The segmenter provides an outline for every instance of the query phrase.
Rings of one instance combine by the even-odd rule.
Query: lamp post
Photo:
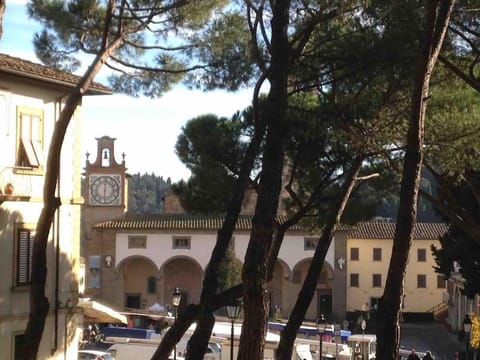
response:
[[[239,317],[241,309],[241,305],[239,301],[235,301],[232,305],[227,305],[226,308],[228,318],[231,320],[231,328],[230,349],[230,360],[233,360],[234,340],[234,328],[235,320]]]
[[[325,318],[324,314],[320,314],[320,318],[317,321],[317,327],[319,335],[319,360],[322,360],[323,346],[323,335],[325,331]]]
[[[469,346],[468,346],[470,338],[470,334],[472,325],[472,322],[468,314],[466,314],[462,324],[463,326],[463,330],[465,334],[466,350],[466,359],[468,360],[469,356]]]
[[[173,294],[172,293],[172,298],[171,300],[173,305],[175,309],[174,315],[175,323],[177,319],[177,315],[178,307],[181,301],[181,294],[178,288],[175,288],[175,290]],[[176,345],[175,343],[174,352],[174,360],[176,360]]]

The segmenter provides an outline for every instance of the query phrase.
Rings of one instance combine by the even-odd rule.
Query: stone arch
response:
[[[331,264],[325,261],[322,268],[320,275],[317,281],[316,291],[308,310],[306,317],[312,319],[317,319],[322,313],[329,318],[332,313],[332,300],[333,276],[334,272]],[[305,258],[296,263],[292,271],[292,276],[291,278],[293,287],[299,292],[307,275],[312,259],[313,258]]]
[[[161,299],[164,304],[171,304],[171,296],[176,288],[179,288],[182,295],[182,300],[178,310],[181,312],[187,304],[199,302],[203,281],[203,270],[200,264],[193,258],[185,256],[176,256],[168,259],[161,267],[160,271],[162,282],[161,280],[162,295]]]
[[[123,306],[129,308],[145,308],[155,303],[158,298],[159,289],[158,284],[158,269],[155,263],[147,257],[139,255],[135,255],[123,259],[116,265],[117,277],[123,289],[121,296],[123,297]]]
[[[306,276],[312,260],[312,258],[305,258],[296,263],[291,272],[291,280],[293,283],[302,284]],[[317,287],[326,288],[331,289],[333,285],[333,277],[334,271],[332,266],[329,262],[325,261],[322,268],[321,273],[318,279],[317,283]]]
[[[269,292],[270,300],[270,316],[275,318],[284,317],[284,289],[290,277],[290,270],[287,264],[281,259],[277,259],[275,263],[273,271],[272,278],[267,284],[267,288]]]

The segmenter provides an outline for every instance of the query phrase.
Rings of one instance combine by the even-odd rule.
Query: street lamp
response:
[[[234,326],[235,320],[239,317],[241,309],[241,305],[239,301],[235,301],[232,305],[227,305],[226,308],[228,318],[231,320],[231,337],[230,342],[231,340],[230,347],[230,360],[233,360],[234,340]]]
[[[468,345],[470,338],[471,326],[472,328],[472,322],[468,314],[466,314],[462,324],[463,326],[463,330],[465,334],[466,348],[466,359],[468,360],[469,356],[469,352],[468,354],[469,349]]]
[[[320,314],[320,318],[317,321],[317,327],[319,335],[319,359],[322,360],[323,346],[323,335],[325,331],[325,316],[324,314]]]
[[[364,319],[363,318],[361,322],[362,336],[363,336],[365,332],[366,326],[366,320]]]
[[[173,294],[172,293],[172,298],[171,300],[173,305],[175,309],[174,315],[175,323],[177,319],[177,315],[178,307],[181,301],[181,294],[178,288],[175,288],[175,290]],[[176,360],[176,345],[175,343],[174,352],[174,360]]]

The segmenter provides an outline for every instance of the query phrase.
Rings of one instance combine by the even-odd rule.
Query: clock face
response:
[[[90,202],[95,205],[120,205],[120,176],[116,175],[92,175],[90,178]]]

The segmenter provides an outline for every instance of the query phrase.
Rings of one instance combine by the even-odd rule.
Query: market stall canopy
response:
[[[126,316],[121,314],[114,309],[106,305],[102,304],[97,301],[86,298],[80,298],[79,301],[78,306],[82,311],[84,315],[88,320],[92,322],[107,323],[118,323],[127,324],[128,322]]]
[[[157,312],[165,312],[166,310],[165,306],[161,305],[157,302],[152,305],[153,306],[148,307],[149,312],[150,311]]]

